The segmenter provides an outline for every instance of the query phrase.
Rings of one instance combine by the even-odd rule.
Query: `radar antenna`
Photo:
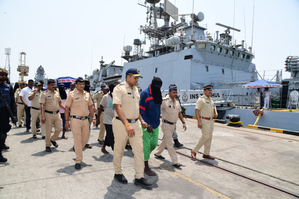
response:
[[[230,44],[232,37],[230,34],[230,30],[234,30],[235,31],[240,32],[240,30],[226,25],[218,23],[216,23],[216,25],[226,28],[228,28],[223,32],[225,33],[220,34],[220,38],[221,42],[226,43],[224,44],[230,45]]]

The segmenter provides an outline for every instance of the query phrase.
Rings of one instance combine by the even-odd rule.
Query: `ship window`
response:
[[[245,58],[245,54],[242,54],[242,59],[244,59]]]
[[[209,72],[209,67],[208,66],[204,66],[206,67],[206,72]]]
[[[248,60],[250,60],[250,55],[247,55],[246,58]]]
[[[155,68],[155,73],[157,73],[158,68]]]
[[[195,45],[191,45],[191,49],[195,49]]]
[[[188,49],[187,45],[186,47],[185,45],[184,50]]]
[[[229,52],[230,56],[233,56],[234,55],[234,51],[230,50]]]
[[[224,74],[224,69],[222,69],[222,74]]]
[[[217,47],[217,52],[220,53],[222,52],[222,48],[221,47]]]
[[[193,55],[186,55],[184,58],[184,60],[191,59],[193,58]]]
[[[236,57],[239,57],[240,56],[240,52],[237,52],[236,55]]]
[[[211,45],[210,48],[211,51],[214,51],[215,50],[215,46]]]
[[[206,44],[202,44],[202,43],[198,45],[198,48],[201,49],[205,49],[206,48]]]
[[[224,49],[224,54],[228,54],[228,49]]]

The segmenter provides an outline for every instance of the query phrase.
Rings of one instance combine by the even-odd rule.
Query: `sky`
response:
[[[134,38],[144,39],[144,35],[139,32],[140,25],[146,25],[146,9],[138,4],[145,0],[132,0],[128,1],[120,0],[26,0],[0,0],[0,67],[4,67],[6,62],[5,48],[11,48],[10,64],[11,68],[11,83],[19,80],[17,69],[21,52],[27,53],[26,64],[29,68],[29,76],[24,80],[33,79],[37,68],[41,65],[45,68],[46,78],[55,78],[63,76],[84,77],[84,74],[90,75],[92,70],[98,68],[102,56],[106,64],[115,60],[115,65],[123,65],[124,61],[121,57],[124,45],[133,45]],[[247,47],[252,45],[255,56],[254,62],[258,71],[262,74],[265,69],[268,78],[272,78],[276,70],[282,69],[284,78],[289,78],[291,73],[285,72],[284,66],[286,57],[290,55],[299,56],[299,28],[298,24],[299,14],[299,0],[200,0],[194,0],[194,13],[203,12],[206,18],[198,24],[207,27],[212,36],[218,29],[221,33],[225,29],[214,24],[219,23],[234,27],[242,31],[233,33],[235,40],[239,43],[244,39]],[[193,0],[169,0],[179,8],[179,14],[192,13]],[[149,49],[145,45],[144,52]],[[162,25],[163,21],[157,23]]]

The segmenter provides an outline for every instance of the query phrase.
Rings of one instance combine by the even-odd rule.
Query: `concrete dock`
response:
[[[128,180],[128,185],[120,184],[113,179],[114,174],[113,161],[113,151],[107,147],[110,154],[106,155],[100,151],[101,146],[97,141],[99,128],[92,128],[92,149],[85,149],[83,153],[84,157],[81,170],[75,170],[75,154],[72,150],[73,144],[73,139],[71,131],[66,133],[68,140],[57,139],[58,148],[51,147],[52,153],[45,152],[45,142],[38,133],[38,139],[33,139],[31,133],[25,132],[25,128],[13,128],[8,134],[6,144],[11,148],[3,151],[3,156],[7,158],[8,162],[0,164],[0,198],[9,199],[20,198],[24,199],[29,198],[57,198],[61,199],[66,198],[78,199],[87,198],[189,198],[290,198],[293,197],[245,178],[206,164],[199,161],[194,161],[189,157],[178,154],[180,163],[184,165],[181,169],[174,169],[166,149],[163,153],[165,160],[156,159],[151,153],[150,166],[158,175],[153,177],[145,175],[146,179],[155,185],[151,190],[143,189],[133,183],[135,173],[134,168],[132,151],[125,151],[122,163],[124,174]],[[197,158],[218,166],[228,169],[293,193],[299,195],[299,137],[254,129],[229,127],[224,124],[215,123],[214,134],[212,144],[211,155],[215,156],[216,160],[207,160],[202,158],[202,154],[198,153]],[[197,122],[193,119],[186,119],[187,131],[183,131],[181,123],[176,124],[180,142],[187,148],[176,149],[183,154],[190,155],[190,149],[194,147],[201,136],[201,132],[197,127]],[[162,139],[163,135],[161,130],[158,138]]]

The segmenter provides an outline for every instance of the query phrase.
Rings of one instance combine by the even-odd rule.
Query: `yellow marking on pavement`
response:
[[[258,126],[252,125],[247,125],[248,128],[251,128],[258,129]]]
[[[283,130],[282,129],[270,128],[270,131],[274,131],[278,133],[283,133]]]
[[[221,198],[226,199],[230,199],[230,198],[204,185],[199,183],[196,181],[188,177],[173,170],[163,165],[162,165],[155,161],[150,159],[150,162],[170,172],[180,177],[181,178],[186,180],[201,188],[202,188],[207,191]]]

